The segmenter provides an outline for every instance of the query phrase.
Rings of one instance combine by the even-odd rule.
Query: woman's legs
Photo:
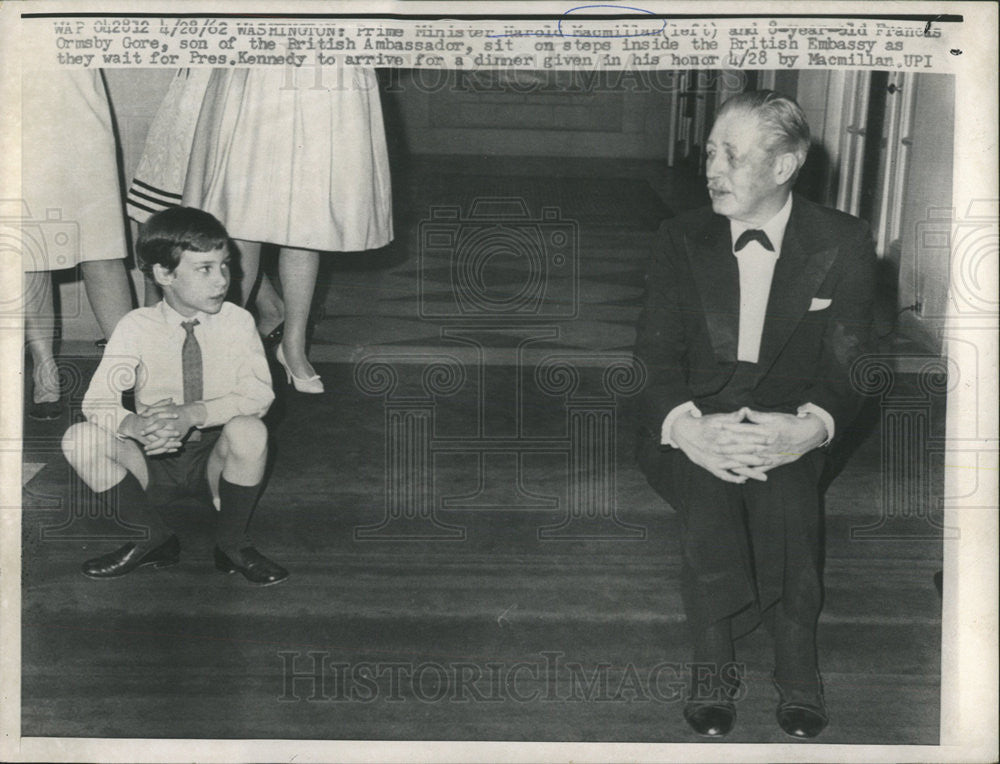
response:
[[[276,328],[283,320],[284,308],[281,297],[277,292],[266,273],[261,273],[260,266],[262,244],[258,242],[234,239],[241,252],[241,266],[243,274],[241,285],[241,304],[247,306],[259,273],[261,277],[255,300],[258,316],[258,331],[265,336]]]
[[[262,272],[260,283],[255,300],[258,316],[258,331],[265,337],[280,325],[284,319],[284,303],[266,272]]]
[[[285,303],[285,328],[281,346],[283,355],[293,375],[302,378],[314,377],[315,372],[306,355],[306,336],[310,310],[317,278],[319,262],[319,253],[314,251],[282,247],[279,256],[279,271]]]
[[[26,343],[31,354],[33,362],[33,399],[35,403],[52,402],[58,401],[60,396],[58,367],[54,355],[54,337],[55,323],[52,276],[50,272],[42,271],[24,272],[24,303]]]
[[[246,306],[257,278],[260,263],[261,243],[257,242],[238,239],[232,239],[238,247],[241,255],[240,262],[242,273],[242,280],[240,284],[240,304]]]
[[[87,295],[104,337],[108,339],[121,318],[132,309],[131,291],[123,260],[119,259],[86,261],[81,263],[81,270]]]

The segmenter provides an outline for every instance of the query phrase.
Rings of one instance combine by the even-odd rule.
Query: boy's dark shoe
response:
[[[158,568],[173,565],[179,563],[180,545],[177,536],[173,534],[165,541],[151,548],[147,545],[139,546],[131,542],[124,545],[116,551],[86,561],[82,567],[82,573],[91,578],[103,579],[123,576],[140,567],[151,566]]]
[[[214,550],[215,564],[218,570],[228,573],[240,572],[251,583],[264,586],[277,583],[287,578],[289,573],[286,569],[267,558],[252,546],[240,549],[237,561],[233,559],[216,546]]]

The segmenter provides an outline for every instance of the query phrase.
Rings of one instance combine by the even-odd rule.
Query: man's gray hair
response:
[[[730,112],[742,112],[756,117],[760,122],[765,132],[770,135],[766,149],[773,154],[780,153],[792,153],[797,155],[800,167],[804,162],[810,146],[810,130],[804,112],[794,99],[779,94],[770,90],[753,90],[740,93],[726,100],[719,109],[717,119]]]

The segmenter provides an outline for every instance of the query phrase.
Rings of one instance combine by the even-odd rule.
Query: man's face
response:
[[[165,300],[172,308],[185,317],[190,317],[199,312],[211,314],[219,313],[230,283],[229,256],[226,248],[219,248],[206,252],[184,251],[177,267],[171,272],[164,271],[158,267],[153,271],[157,281],[163,288]]]
[[[734,111],[723,115],[714,124],[706,145],[707,162],[706,166],[707,182],[713,209],[718,214],[758,227],[764,224],[780,210],[787,198],[787,189],[778,182],[777,164],[765,148],[767,136],[763,131],[757,118],[744,112]]]

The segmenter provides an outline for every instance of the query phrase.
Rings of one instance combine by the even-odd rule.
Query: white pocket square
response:
[[[817,311],[825,309],[831,305],[833,299],[816,298],[812,298],[809,311]]]

